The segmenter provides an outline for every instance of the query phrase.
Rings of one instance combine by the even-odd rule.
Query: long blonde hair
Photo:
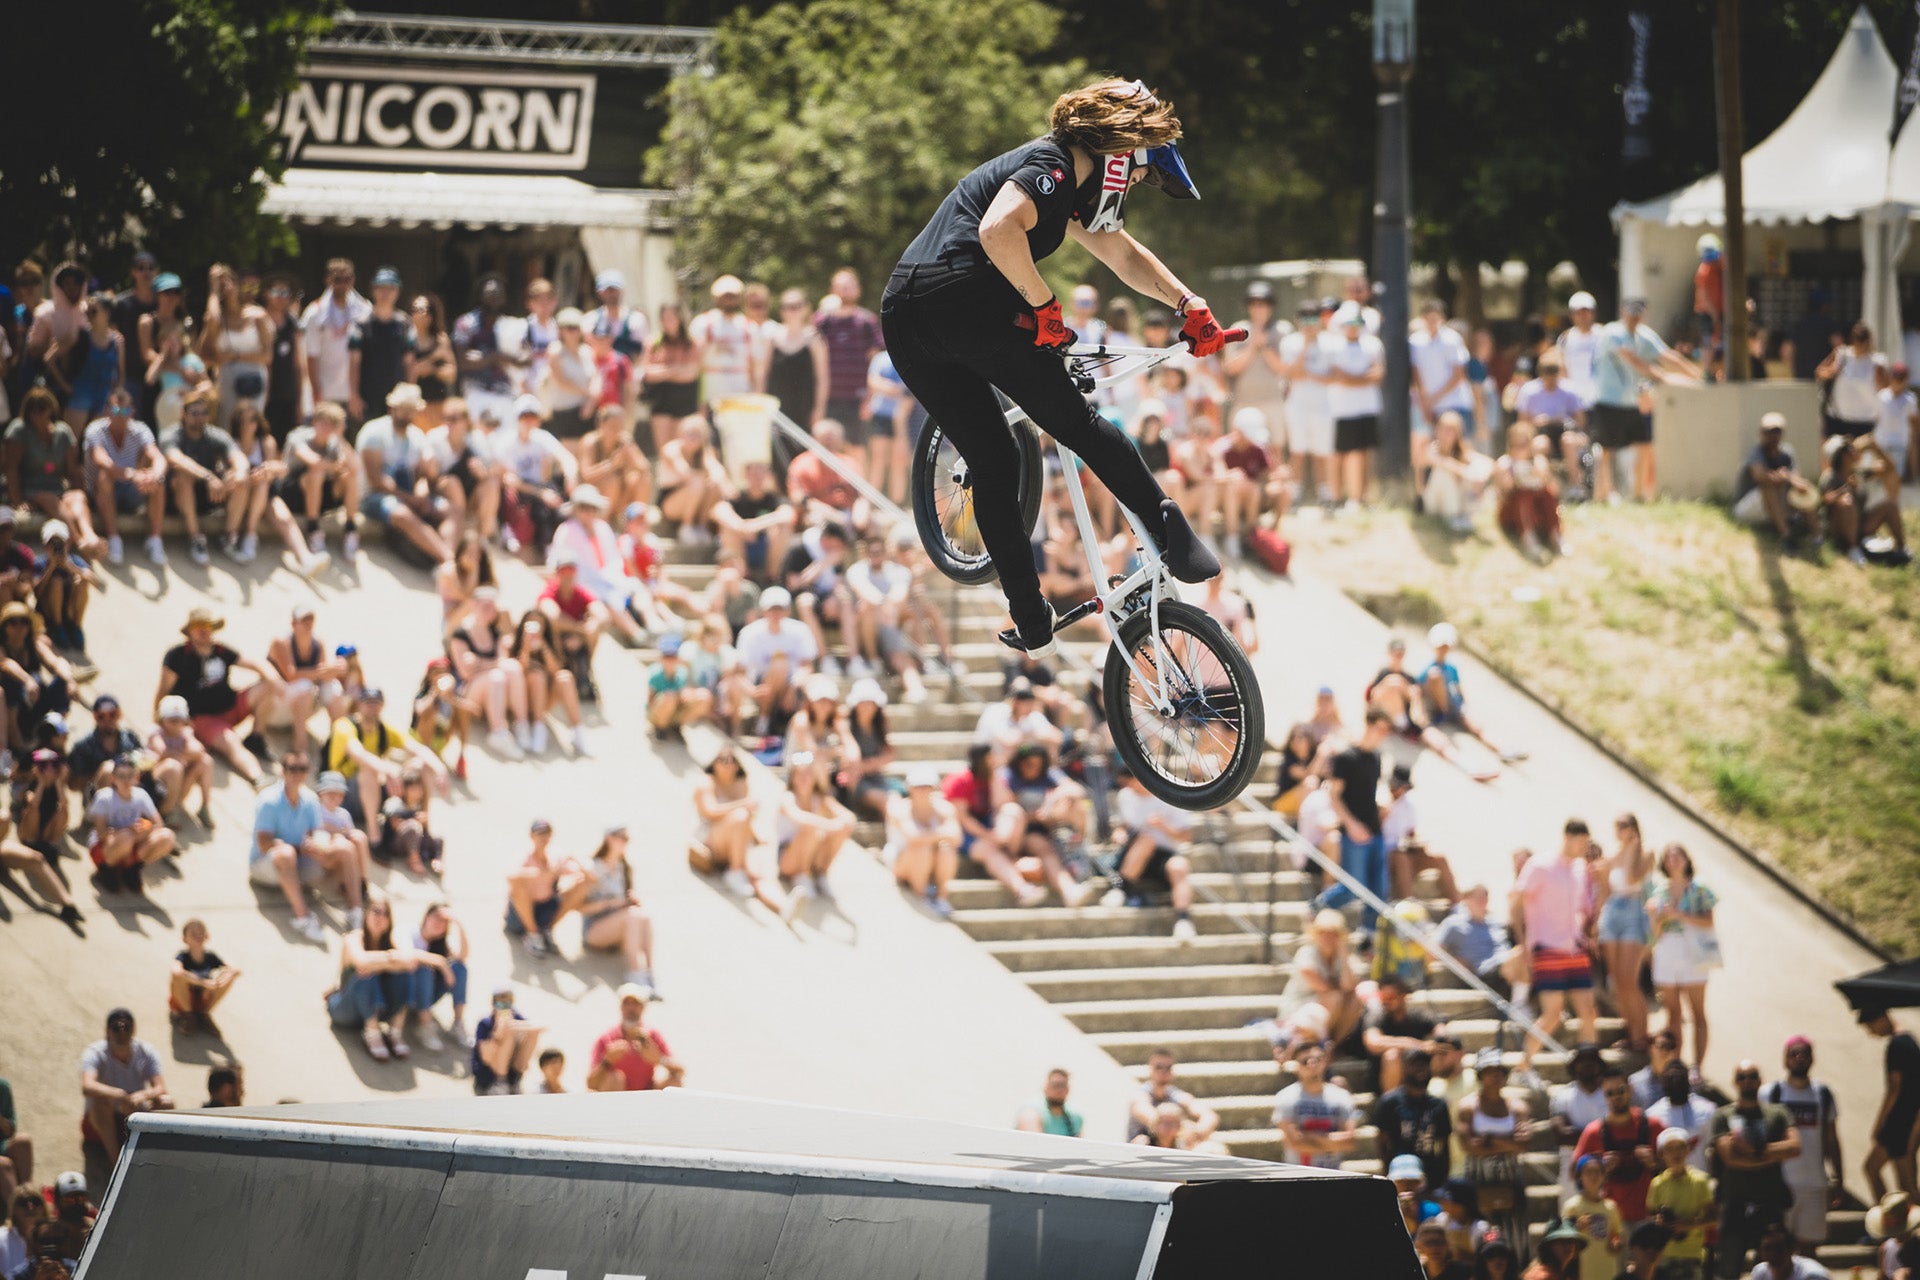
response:
[[[1076,145],[1095,155],[1110,155],[1171,142],[1181,136],[1181,125],[1171,106],[1137,81],[1109,77],[1061,95],[1051,109],[1050,133],[1063,144]]]

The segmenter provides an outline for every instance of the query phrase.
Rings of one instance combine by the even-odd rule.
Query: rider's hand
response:
[[[1021,318],[1020,327],[1034,329],[1034,346],[1049,351],[1061,351],[1072,345],[1077,339],[1077,335],[1065,325],[1062,310],[1056,296],[1034,309],[1030,317]]]
[[[1247,337],[1246,330],[1222,331],[1209,308],[1203,305],[1192,306],[1185,312],[1180,337],[1192,355],[1202,357],[1216,354],[1231,341],[1243,340]]]

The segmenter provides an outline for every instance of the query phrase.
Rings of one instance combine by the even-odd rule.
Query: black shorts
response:
[[[1166,892],[1172,887],[1166,868],[1176,851],[1158,845],[1150,855],[1138,875],[1124,880],[1125,888],[1130,893],[1155,892]],[[1123,830],[1116,841],[1117,848],[1124,851],[1139,834],[1130,830]]]
[[[290,475],[278,481],[275,486],[275,495],[281,499],[297,519],[306,515],[305,496],[297,476]],[[330,480],[323,484],[319,513],[323,514],[342,508],[344,504],[341,494]]]
[[[218,508],[224,508],[226,500],[217,502],[212,499],[206,482],[196,480],[193,484],[194,501],[196,514],[205,515]]]
[[[669,416],[678,419],[697,414],[700,409],[697,382],[683,383],[660,382],[647,384],[646,398],[652,414],[658,416]]]
[[[548,431],[558,439],[565,441],[578,440],[586,435],[590,425],[589,408],[564,408],[552,410],[546,425]]]
[[[1876,424],[1871,421],[1861,422],[1843,419],[1830,414],[1823,415],[1822,436],[1824,440],[1838,435],[1853,439],[1872,433]]]
[[[1891,1157],[1898,1159],[1909,1154],[1915,1118],[1912,1114],[1897,1114],[1892,1116],[1874,1132],[1874,1142]]]
[[[1335,423],[1334,452],[1341,453],[1360,451],[1374,448],[1378,446],[1379,428],[1377,415],[1366,415],[1357,417],[1337,419]]]
[[[1608,449],[1618,449],[1651,442],[1651,422],[1635,408],[1600,404],[1595,404],[1589,411],[1589,421],[1595,445]]]

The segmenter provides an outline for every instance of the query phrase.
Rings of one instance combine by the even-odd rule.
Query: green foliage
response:
[[[1037,0],[818,0],[804,8],[782,3],[757,18],[744,11],[722,23],[715,41],[713,74],[679,79],[667,136],[648,158],[652,182],[686,191],[677,211],[681,265],[701,280],[727,270],[780,285],[802,282],[819,288],[834,268],[851,263],[874,290],[953,184],[977,163],[1044,131],[1047,107],[1080,73],[1075,64],[1031,64],[1027,54],[1053,46],[1057,18]]]
[[[84,7],[84,23],[94,37],[12,60],[12,100],[34,106],[0,133],[0,244],[54,258],[74,252],[107,279],[138,246],[150,247],[183,270],[221,257],[252,261],[286,234],[258,212],[268,176],[280,171],[267,115],[294,78],[308,41],[324,29],[339,0],[97,0]]]

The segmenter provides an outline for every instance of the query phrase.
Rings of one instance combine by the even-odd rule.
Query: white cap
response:
[[[840,688],[837,680],[831,675],[821,672],[817,672],[807,678],[803,688],[805,700],[809,702],[819,700],[839,701]]]
[[[1144,419],[1149,416],[1164,419],[1167,415],[1167,406],[1161,399],[1150,397],[1141,400],[1136,407],[1136,421]]]
[[[1258,445],[1265,446],[1270,438],[1267,415],[1259,407],[1249,405],[1237,409],[1232,416],[1230,423],[1232,429],[1241,433]]]
[[[1663,1129],[1656,1146],[1663,1148],[1668,1145],[1676,1142],[1682,1145],[1691,1145],[1692,1137],[1685,1128],[1674,1126]]]
[[[530,393],[523,393],[514,401],[513,410],[516,417],[533,416],[545,419],[546,411],[541,399]]]
[[[1586,310],[1595,310],[1597,305],[1594,295],[1587,291],[1583,290],[1575,292],[1568,300],[1569,311]]]
[[[1455,646],[1458,642],[1458,632],[1452,623],[1443,621],[1432,626],[1427,634],[1427,641],[1430,647]]]
[[[78,1171],[67,1171],[58,1175],[55,1181],[55,1197],[62,1197],[72,1194],[87,1194],[87,1184],[85,1176]]]
[[[158,710],[159,720],[184,720],[190,718],[188,703],[182,695],[169,695],[161,699]]]
[[[1335,324],[1344,326],[1365,324],[1365,316],[1361,306],[1356,302],[1350,300],[1342,303],[1335,313],[1334,320]]]
[[[730,293],[736,294],[743,292],[744,286],[739,277],[731,274],[724,274],[713,281],[710,290],[711,294],[715,299]]]
[[[45,522],[41,530],[42,544],[49,544],[57,539],[71,541],[71,532],[69,527],[63,520],[53,519]]]
[[[597,486],[591,483],[580,483],[572,492],[570,499],[575,506],[584,506],[603,511],[608,510],[608,502]]]
[[[887,703],[887,696],[877,681],[871,678],[862,678],[854,683],[848,694],[847,703],[850,708],[865,702],[871,702],[879,707],[885,707]]]
[[[906,776],[906,783],[909,789],[921,787],[936,788],[940,785],[941,779],[938,769],[931,764],[920,764],[911,769]]]
[[[776,608],[791,609],[793,602],[791,593],[783,587],[772,585],[762,590],[758,600],[759,606],[762,610]]]

